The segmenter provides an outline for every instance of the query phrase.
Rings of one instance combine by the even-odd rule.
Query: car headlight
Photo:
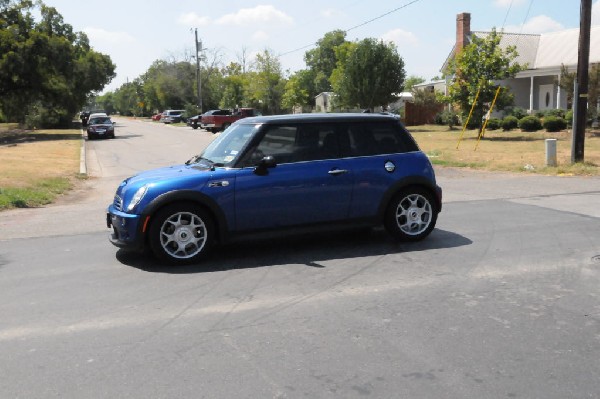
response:
[[[132,198],[127,207],[126,210],[128,212],[132,211],[139,203],[147,192],[148,187],[149,186],[145,185],[138,189]]]

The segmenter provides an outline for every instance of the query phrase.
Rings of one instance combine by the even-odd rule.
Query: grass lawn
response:
[[[555,133],[550,133],[543,131],[532,133],[516,130],[505,132],[501,130],[486,131],[484,136],[478,143],[478,133],[474,130],[467,130],[459,143],[462,129],[449,130],[447,126],[425,125],[408,127],[421,148],[430,158],[433,164],[445,166],[467,167],[479,169],[501,171],[537,173],[552,175],[600,175],[600,131],[586,131],[584,159],[584,164],[571,165],[571,130]],[[557,139],[557,167],[545,167],[545,140],[549,138]]]
[[[36,207],[50,203],[59,195],[72,188],[74,183],[79,176],[79,169],[81,138],[80,130],[76,129],[62,130],[37,130],[33,131],[19,130],[15,124],[0,124],[0,210],[18,207]]]

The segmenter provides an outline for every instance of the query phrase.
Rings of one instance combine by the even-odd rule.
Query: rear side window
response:
[[[418,147],[410,135],[398,124],[386,122],[376,122],[374,123],[360,123],[348,125],[347,131],[346,144],[346,150],[350,156],[364,156],[417,151]]]

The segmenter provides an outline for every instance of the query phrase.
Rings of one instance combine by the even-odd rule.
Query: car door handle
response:
[[[348,172],[348,170],[340,169],[333,169],[329,171],[328,174],[333,175],[339,175],[344,174]]]

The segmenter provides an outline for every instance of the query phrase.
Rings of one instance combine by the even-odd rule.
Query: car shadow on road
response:
[[[279,237],[267,240],[246,240],[228,244],[214,249],[210,255],[198,263],[180,266],[168,265],[148,254],[133,253],[123,250],[117,251],[117,260],[124,264],[144,271],[158,273],[183,274],[201,273],[253,268],[291,264],[300,264],[308,267],[323,268],[326,261],[422,251],[458,247],[473,244],[470,239],[455,233],[436,228],[429,237],[422,241],[414,243],[399,242],[391,238],[383,229],[367,230],[363,229],[340,232],[333,234],[316,234]]]

